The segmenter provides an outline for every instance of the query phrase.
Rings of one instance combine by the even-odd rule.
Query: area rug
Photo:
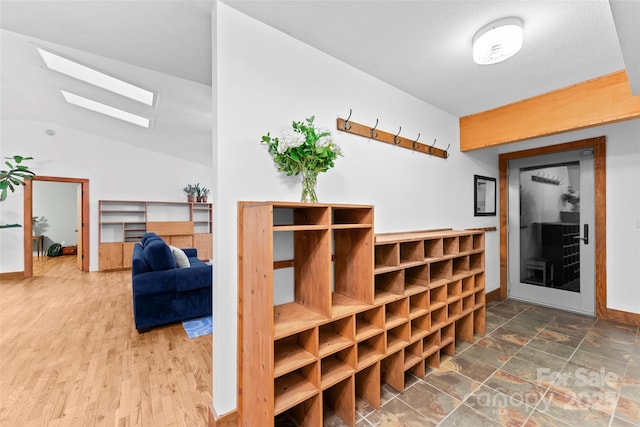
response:
[[[212,323],[212,316],[207,316],[199,318],[192,319],[182,322],[183,326],[189,338],[191,339],[212,333],[213,324]]]

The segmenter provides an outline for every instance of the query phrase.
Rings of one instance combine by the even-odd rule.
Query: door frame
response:
[[[579,149],[583,148],[592,147],[594,151],[594,197],[596,201],[601,200],[605,202],[601,204],[595,203],[595,313],[597,318],[607,318],[607,311],[606,236],[606,136],[592,138],[548,146],[501,154],[499,155],[500,207],[500,299],[506,299],[508,287],[508,235],[507,231],[508,203],[507,197],[508,187],[508,164],[510,160]]]
[[[82,229],[78,231],[82,242],[82,254],[78,254],[82,259],[82,272],[89,272],[89,227],[90,223],[89,218],[89,180],[81,178],[55,177],[35,175],[32,179],[25,180],[24,193],[24,216],[23,220],[24,226],[24,278],[28,278],[33,277],[32,225],[33,197],[33,186],[32,181],[41,181],[71,183],[76,183],[81,185],[82,191]]]

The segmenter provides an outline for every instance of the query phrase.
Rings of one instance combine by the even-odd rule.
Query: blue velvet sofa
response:
[[[197,250],[193,248],[181,250],[187,255],[190,266],[186,268],[179,268],[171,248],[156,233],[146,233],[134,248],[132,260],[132,286],[134,319],[136,328],[139,332],[143,332],[151,328],[188,319],[211,315],[212,311],[212,266],[204,263],[197,258]]]

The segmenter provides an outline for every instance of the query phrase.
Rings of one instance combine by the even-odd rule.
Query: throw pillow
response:
[[[190,263],[188,258],[184,251],[181,249],[170,245],[171,250],[174,258],[176,262],[178,268],[188,268],[190,267]]]

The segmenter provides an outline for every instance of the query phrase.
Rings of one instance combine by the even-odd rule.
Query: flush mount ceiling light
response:
[[[154,93],[139,87],[110,76],[42,49],[36,48],[48,68],[74,78],[120,95],[137,101],[149,106],[153,106]]]
[[[473,39],[473,58],[475,63],[483,65],[499,63],[513,56],[521,49],[523,42],[523,21],[518,18],[512,17],[497,20],[485,26],[478,31]]]
[[[61,92],[67,102],[74,105],[96,112],[131,123],[148,129],[150,125],[150,119],[133,114],[104,104],[63,90]]]

